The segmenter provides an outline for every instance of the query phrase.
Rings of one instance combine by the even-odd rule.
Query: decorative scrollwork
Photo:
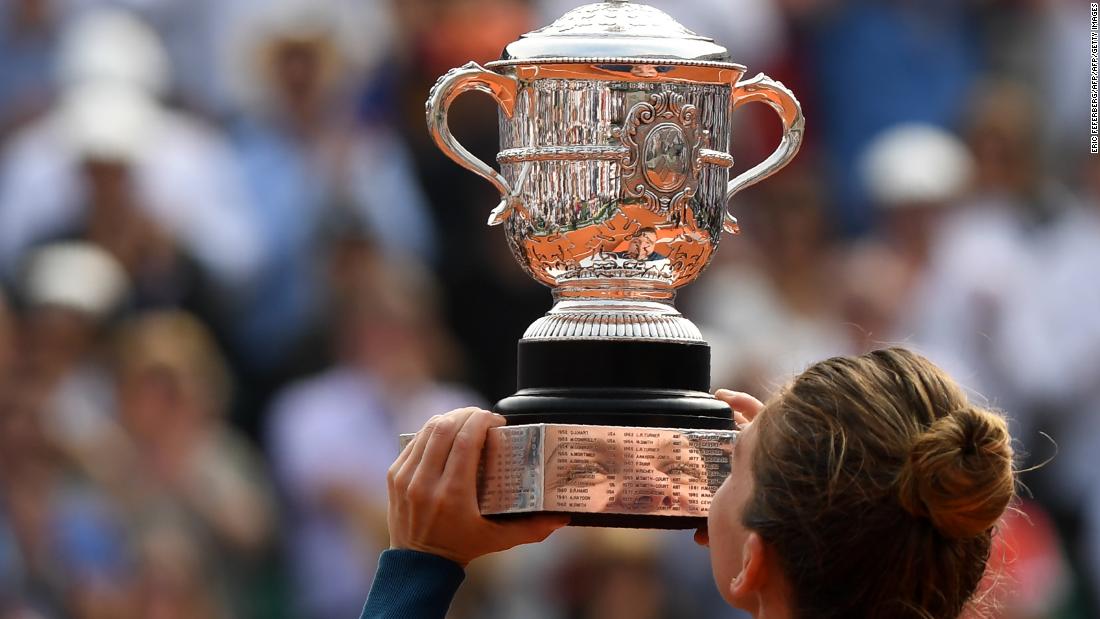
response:
[[[433,101],[436,97],[437,91],[445,84],[458,74],[472,70],[483,69],[476,62],[471,61],[460,67],[456,67],[452,68],[438,78],[429,91],[428,97],[425,103],[425,110],[428,115],[433,114]]]
[[[504,164],[531,161],[551,161],[594,160],[615,161],[619,160],[627,154],[627,149],[622,146],[571,145],[569,146],[547,146],[512,148],[501,151],[497,156],[498,163]]]
[[[704,162],[702,152],[708,140],[708,132],[699,126],[697,107],[686,102],[684,95],[670,90],[651,94],[648,100],[637,103],[628,112],[623,126],[613,131],[613,137],[619,139],[627,150],[620,163],[622,175],[622,192],[626,198],[641,198],[648,210],[679,220],[690,201],[697,193],[700,173]]]
[[[729,168],[733,166],[734,162],[734,158],[729,154],[716,150],[703,148],[705,149],[700,149],[700,156],[702,163],[707,164],[714,165],[725,168]]]
[[[486,63],[485,67],[491,69],[521,65],[573,64],[586,65],[601,65],[605,64],[624,65],[636,65],[681,67],[703,67],[707,68],[744,70],[744,65],[730,62],[693,60],[674,58],[636,57],[620,57],[558,56],[550,57],[510,59],[497,60]]]
[[[537,37],[579,35],[604,35],[621,32],[634,36],[701,38],[665,13],[651,6],[626,2],[598,2],[580,6],[568,12],[551,24],[525,35],[525,37]]]

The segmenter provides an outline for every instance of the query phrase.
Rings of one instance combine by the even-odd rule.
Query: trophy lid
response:
[[[549,26],[524,34],[516,41],[506,46],[501,60],[493,64],[504,63],[511,64],[518,61],[556,59],[564,61],[623,58],[650,58],[677,61],[729,62],[729,52],[712,39],[694,33],[665,13],[653,7],[621,0],[608,0],[581,6],[568,12]]]

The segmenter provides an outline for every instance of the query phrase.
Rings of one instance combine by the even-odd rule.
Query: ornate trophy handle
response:
[[[467,91],[474,90],[488,94],[496,101],[507,116],[512,118],[517,96],[518,83],[515,79],[488,70],[472,61],[459,68],[452,69],[442,76],[431,89],[426,105],[426,114],[429,131],[437,146],[456,163],[490,181],[501,192],[502,200],[490,215],[488,225],[497,225],[506,220],[512,208],[513,193],[505,178],[493,168],[472,154],[453,137],[448,125],[447,116],[450,104],[459,96]]]
[[[780,117],[783,124],[783,137],[777,149],[762,162],[742,173],[727,184],[726,201],[738,192],[772,175],[788,164],[798,152],[802,141],[804,129],[804,118],[798,101],[790,90],[781,83],[772,79],[761,73],[749,80],[738,82],[732,90],[733,110],[746,103],[761,102],[768,104]],[[734,234],[738,231],[737,220],[729,213],[728,206],[724,218],[723,229]]]

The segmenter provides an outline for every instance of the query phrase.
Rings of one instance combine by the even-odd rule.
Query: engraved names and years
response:
[[[548,424],[528,424],[493,429],[489,433],[479,475],[478,496],[480,511],[487,515],[545,511],[670,516],[706,516],[717,488],[731,471],[730,451],[737,433],[733,431]],[[406,443],[413,435],[404,435],[401,440]]]
[[[659,515],[706,515],[715,492],[730,470],[729,452],[735,433],[731,431],[703,431],[672,429],[551,424],[535,424],[499,429],[500,437],[490,437],[480,497],[482,512],[488,514],[546,511]]]

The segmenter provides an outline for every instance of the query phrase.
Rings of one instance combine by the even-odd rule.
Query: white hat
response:
[[[58,109],[57,120],[64,139],[74,153],[83,158],[112,160],[131,163],[142,157],[154,142],[163,117],[157,101],[150,95],[132,88],[107,84],[87,84],[65,93]]]
[[[65,34],[59,55],[58,80],[63,89],[89,83],[108,83],[136,88],[153,96],[164,96],[170,84],[170,73],[167,55],[155,31],[133,14],[119,9],[101,9],[89,13],[76,21]]]
[[[908,123],[896,125],[880,134],[865,149],[860,162],[860,168],[865,186],[870,196],[879,207],[888,208],[917,204],[941,204],[959,195],[967,187],[973,172],[972,157],[964,144],[952,134],[938,127],[922,124]]]
[[[373,69],[385,55],[391,44],[394,21],[391,9],[386,2],[355,0],[267,0],[243,12],[229,33],[232,43],[226,46],[226,65],[231,72],[230,87],[241,105],[254,109],[263,109],[272,103],[264,49],[274,41],[286,39],[323,39],[331,45],[335,54],[329,59],[339,64],[337,80]]]
[[[25,277],[25,294],[28,304],[57,306],[73,309],[97,318],[105,317],[118,308],[129,291],[129,279],[124,269],[113,256],[94,244],[83,242],[65,242],[48,245],[31,253]]]

